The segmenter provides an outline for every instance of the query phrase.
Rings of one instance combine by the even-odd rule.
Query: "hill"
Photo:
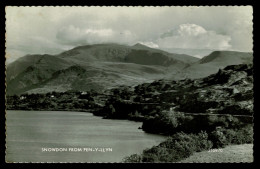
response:
[[[128,46],[116,44],[99,44],[83,46],[80,46],[68,51],[62,53],[57,57],[65,58],[73,61],[78,60],[91,62],[89,61],[122,62],[141,64],[144,65],[154,65],[167,66],[175,64],[175,62],[182,63],[184,66],[198,60],[197,58],[188,55],[180,54],[174,54],[163,51],[158,49],[150,48],[144,45],[138,43],[132,46]],[[160,62],[156,61],[160,60]]]
[[[190,63],[190,64],[194,63],[199,60],[198,58],[193,56],[194,55],[185,54],[185,52],[181,52],[177,51],[175,53],[175,49],[174,52],[170,50],[164,50],[164,49],[162,50],[148,47],[139,43],[138,43],[131,47],[134,49],[136,49],[143,50],[148,49],[154,52],[164,54],[168,56],[184,62],[186,63]]]
[[[184,48],[186,49],[178,48],[161,48],[161,49],[170,53],[183,54],[189,55],[192,56],[199,58],[201,58],[208,55],[213,52],[215,51],[212,49],[194,49]],[[196,59],[195,61],[197,61]]]
[[[18,94],[39,86],[39,84],[52,77],[52,74],[57,71],[62,69],[66,69],[67,67],[71,66],[71,63],[65,60],[49,55],[27,55],[23,57],[12,63],[7,66],[6,76],[7,90],[7,94]]]
[[[172,109],[178,112],[183,112],[189,115],[193,115],[202,122],[201,124],[197,124],[197,129],[191,128],[193,130],[204,130],[203,121],[212,115],[220,116],[233,115],[247,119],[243,116],[248,116],[249,122],[253,113],[253,68],[252,64],[241,64],[239,65],[231,65],[219,70],[218,72],[207,77],[193,80],[189,79],[181,80],[178,81],[161,79],[150,83],[146,83],[135,86],[132,90],[125,88],[112,90],[109,96],[104,107],[100,110],[96,111],[95,115],[100,115],[109,118],[118,118],[129,119],[137,117],[143,121],[143,130],[149,132],[162,133],[169,130],[169,126],[165,128],[165,122],[160,126],[156,118],[151,118],[152,116],[156,117],[164,110]],[[189,125],[191,124],[186,124],[187,130],[189,130]],[[156,122],[157,127],[153,128]],[[210,126],[214,128],[216,126]],[[179,128],[178,130],[184,130]],[[172,132],[176,132],[174,129]]]
[[[175,79],[180,79],[184,77],[186,78],[190,78],[192,79],[205,77],[215,73],[220,69],[222,69],[227,66],[230,65],[246,64],[253,63],[253,53],[247,52],[227,51],[215,51],[204,57],[195,63],[186,67],[176,76],[175,75]]]
[[[235,64],[239,64],[243,63],[247,64],[252,62],[252,53],[241,52],[231,51],[215,51],[213,52],[207,56],[203,57],[199,62],[200,64],[213,63],[211,62],[225,63],[226,65]]]
[[[96,44],[77,47],[57,55],[27,55],[8,65],[7,68],[7,95],[18,94],[26,92],[33,93],[44,93],[52,91],[83,90],[101,90],[114,87],[125,84],[134,85],[141,83],[148,82],[160,78],[173,71],[181,69],[191,64],[194,60],[194,57],[185,55],[187,61],[182,61],[182,55],[168,53],[160,50],[147,47],[143,45],[137,44],[133,46],[128,46],[116,44]],[[190,57],[190,61],[187,60]]]
[[[207,76],[214,73],[228,65],[251,63],[253,58],[252,53],[237,52],[231,51],[215,51],[201,59],[196,58],[185,54],[173,54],[159,49],[151,48],[141,44],[137,44],[130,46],[115,44],[97,44],[93,45],[79,46],[57,55],[27,55],[8,65],[7,66],[7,76],[6,80],[7,86],[7,95],[20,94],[25,92],[32,93],[44,93],[53,91],[62,92],[69,90],[87,91],[92,89],[100,91],[126,84],[131,85],[136,85],[163,78],[173,80],[189,78],[193,79]]]

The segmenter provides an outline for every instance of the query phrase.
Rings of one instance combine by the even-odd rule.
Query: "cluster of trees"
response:
[[[144,118],[142,128],[144,131],[152,133],[160,133],[166,135],[170,135],[182,131],[186,133],[196,133],[202,130],[204,131],[211,132],[215,130],[216,128],[237,129],[242,128],[247,125],[253,123],[252,118],[253,117],[235,117],[231,115],[222,116],[201,114],[195,115],[190,114],[188,115],[182,112],[170,111],[163,111],[161,112],[156,114],[155,116],[151,116],[147,118]]]
[[[94,97],[98,94],[94,92],[83,92],[75,91],[71,90],[73,91],[61,92],[51,92],[44,94],[25,94],[19,95],[7,96],[7,109],[20,110],[60,110],[81,111],[86,111],[90,109],[99,107],[95,102]]]
[[[178,132],[171,136],[165,141],[161,143],[157,146],[154,146],[145,150],[140,154],[134,154],[123,159],[123,162],[139,162],[137,163],[144,162],[177,162],[188,157],[194,153],[194,152],[198,152],[208,150],[212,148],[222,148],[227,145],[234,144],[238,144],[253,143],[253,128],[251,124],[246,126],[239,129],[217,129],[211,132],[202,131],[196,134],[190,133]]]
[[[127,119],[141,121],[146,117],[153,116],[163,110],[171,108],[169,105],[161,102],[159,96],[158,98],[159,91],[163,91],[172,86],[163,80],[159,80],[152,83],[146,83],[138,85],[133,88],[126,86],[122,86],[118,88],[111,90],[109,95],[103,108],[94,112],[95,115],[104,116],[105,118],[122,119]]]

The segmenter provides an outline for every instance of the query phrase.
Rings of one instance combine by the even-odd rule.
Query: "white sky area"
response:
[[[129,45],[133,45],[136,43],[141,43],[150,47],[163,49],[168,48],[190,49],[229,50],[252,52],[253,43],[252,38],[252,33],[253,29],[252,16],[253,11],[251,6],[207,7],[192,7],[6,7],[6,52],[7,64],[27,54],[57,54],[63,51],[82,45],[104,43],[115,43]]]

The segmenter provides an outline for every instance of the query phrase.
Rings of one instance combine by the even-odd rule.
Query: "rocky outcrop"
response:
[[[215,113],[239,115],[243,114],[246,115],[252,115],[253,109],[253,82],[252,65],[241,64],[243,65],[236,65],[228,66],[224,69],[220,69],[217,73],[205,78],[199,79],[193,81],[189,80],[180,81],[175,85],[171,88],[178,90],[163,93],[160,97],[162,101],[173,103],[176,103],[176,110],[189,113]],[[214,109],[214,112],[209,110]]]
[[[118,98],[113,103],[110,98],[106,104],[114,107],[112,115],[109,109],[105,108],[103,112],[107,112],[107,117],[114,118],[119,118],[137,117],[141,116],[145,119],[156,116],[162,111],[172,110],[194,115],[201,114],[239,115],[252,116],[253,112],[253,72],[252,74],[253,65],[242,64],[240,65],[232,65],[220,70],[215,74],[204,78],[194,80],[186,79],[178,81],[164,80],[158,80],[151,83],[146,83],[136,86],[133,91],[131,91],[127,99],[123,93],[123,92],[112,93],[112,96]]]

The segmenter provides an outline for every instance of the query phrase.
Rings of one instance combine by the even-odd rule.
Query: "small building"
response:
[[[21,100],[25,99],[26,97],[25,96],[21,96],[20,99]]]
[[[89,93],[86,92],[85,91],[81,92],[81,95],[85,95]]]

